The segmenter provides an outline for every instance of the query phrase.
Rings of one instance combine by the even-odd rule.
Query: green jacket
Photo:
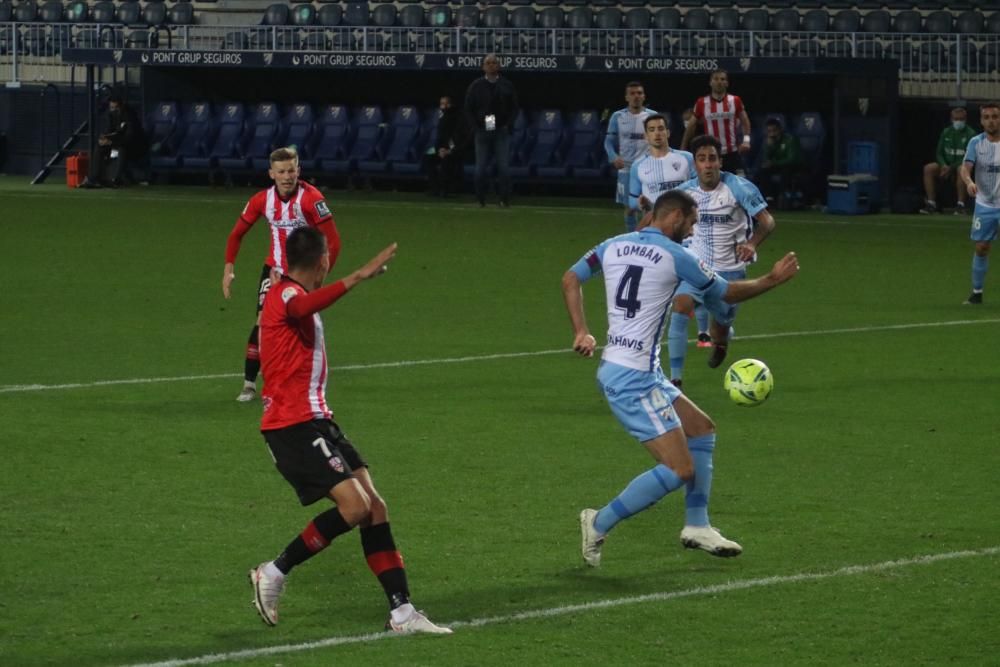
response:
[[[968,141],[978,133],[967,124],[962,130],[957,130],[949,124],[941,133],[938,142],[936,152],[936,162],[943,166],[956,167],[963,161]]]
[[[767,143],[766,145],[764,158],[766,162],[770,162],[774,167],[785,167],[798,165],[801,161],[801,154],[799,142],[795,136],[788,133],[783,133],[780,140],[775,144]]]

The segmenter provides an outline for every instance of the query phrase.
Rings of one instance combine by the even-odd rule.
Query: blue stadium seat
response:
[[[924,20],[924,31],[929,33],[942,34],[949,34],[953,32],[954,28],[954,17],[952,12],[944,10],[938,10],[927,15]]]
[[[395,112],[389,126],[388,136],[384,144],[382,164],[359,163],[359,170],[364,171],[383,172],[389,170],[398,175],[415,175],[420,172],[422,164],[422,125],[419,110],[414,106],[401,106]]]
[[[140,23],[141,13],[141,7],[138,1],[127,1],[120,4],[117,9],[116,14],[119,22],[125,25],[135,25]]]
[[[969,10],[962,13],[956,17],[955,26],[955,31],[964,34],[976,34],[984,32],[985,28],[985,21],[983,16],[979,11],[973,10]]]
[[[153,109],[146,120],[145,129],[146,138],[149,144],[149,152],[151,159],[157,156],[173,156],[180,138],[178,130],[178,106],[176,102],[170,101],[162,101],[153,105]]]
[[[336,172],[347,173],[357,169],[359,162],[377,159],[377,154],[384,132],[381,109],[376,106],[363,106],[356,111],[352,120],[352,127],[350,147],[342,159],[330,161],[329,166]]]
[[[312,107],[308,104],[302,103],[289,105],[282,122],[284,133],[280,143],[285,146],[295,147],[300,157],[300,164],[311,158],[314,141],[314,116]]]
[[[892,30],[897,33],[917,33],[921,31],[922,19],[921,14],[915,10],[911,10],[899,11],[893,19]]]
[[[257,171],[263,171],[270,167],[269,154],[276,148],[276,141],[282,129],[278,107],[274,102],[264,102],[257,105],[248,123],[248,140],[245,145],[242,154],[251,168]],[[220,166],[224,168],[239,169],[236,158],[231,158],[232,162],[228,162],[224,159],[220,159]]]
[[[13,11],[10,0],[0,0],[0,23],[6,23],[12,21]]]
[[[167,11],[166,7],[163,3],[151,2],[147,2],[142,12],[142,22],[150,26],[158,26],[167,24]]]
[[[312,155],[312,165],[315,169],[325,171],[335,171],[335,164],[339,165],[346,158],[350,137],[349,113],[344,105],[331,104],[326,106],[316,124],[315,130],[317,138]]]
[[[168,22],[172,25],[191,25],[195,23],[193,6],[189,3],[176,3],[168,9]]]
[[[861,17],[859,13],[852,9],[846,9],[838,12],[833,18],[831,27],[834,32],[856,32],[860,30],[861,24]]]
[[[245,123],[245,111],[243,105],[239,103],[228,103],[221,106],[214,116],[214,121],[217,131],[209,149],[204,156],[185,158],[184,163],[185,167],[208,170],[219,165],[220,159],[228,159],[238,157],[242,149]],[[246,166],[245,159],[242,166]]]
[[[544,110],[539,112],[535,120],[531,148],[526,154],[526,165],[538,176],[544,178],[558,178],[567,176],[567,168],[563,162],[562,150],[563,146],[563,123],[561,111],[556,110]]]
[[[796,119],[794,126],[791,130],[799,141],[804,163],[818,167],[821,163],[822,154],[826,136],[826,132],[822,117],[818,112],[805,112]]]
[[[61,0],[48,0],[38,9],[38,20],[43,22],[52,23],[62,22],[63,18],[63,6]]]
[[[751,9],[745,12],[742,17],[742,29],[753,31],[765,31],[769,29],[770,21],[770,16],[765,9],[755,8],[757,9]]]
[[[593,180],[601,178],[603,165],[605,161],[602,151],[603,132],[600,123],[600,115],[594,111],[588,110],[576,112],[572,117],[570,124],[570,130],[564,153],[564,165],[573,179],[584,179]]]
[[[185,109],[178,124],[178,130],[181,134],[174,153],[170,154],[151,156],[151,166],[155,172],[158,169],[174,169],[188,166],[189,161],[204,158],[207,151],[207,145],[211,141],[214,131],[214,125],[211,107],[208,102],[195,102]]]
[[[114,4],[108,0],[104,0],[94,4],[91,9],[91,18],[94,23],[105,24],[116,22],[116,17]]]

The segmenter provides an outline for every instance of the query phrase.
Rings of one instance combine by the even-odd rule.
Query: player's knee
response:
[[[939,171],[938,165],[935,161],[931,163],[925,164],[923,170],[925,175],[936,177]]]
[[[384,500],[377,494],[371,495],[370,509],[369,511],[371,523],[376,524],[384,523],[388,521],[388,509]]]
[[[338,509],[346,522],[352,526],[355,526],[367,520],[370,514],[372,502],[368,494],[362,489],[358,489],[357,492],[352,494],[346,498],[341,499],[338,503]]]
[[[672,467],[676,475],[685,483],[691,481],[694,477],[695,472],[692,461],[688,460],[688,461],[673,465]]]
[[[694,307],[694,303],[690,296],[686,295],[679,295],[674,298],[673,307],[674,312],[684,315],[690,316],[693,315]]]
[[[975,253],[977,256],[984,257],[988,256],[991,248],[991,244],[987,242],[977,242],[975,246]]]

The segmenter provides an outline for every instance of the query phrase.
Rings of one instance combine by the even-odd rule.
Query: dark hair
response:
[[[993,101],[989,101],[984,103],[980,105],[980,111],[984,110],[982,109],[992,108],[1000,110],[1000,102]]]
[[[711,146],[715,148],[717,154],[721,157],[722,153],[721,146],[721,142],[716,137],[709,135],[701,135],[694,138],[689,146],[689,150],[694,156],[700,148],[707,146]]]
[[[631,88],[639,87],[640,88],[644,88],[643,84],[637,80],[633,80],[633,81],[628,82],[625,87],[626,91]]]
[[[303,226],[293,230],[286,239],[286,254],[289,269],[308,269],[316,267],[327,250],[327,245],[325,237],[317,228],[310,226]]]
[[[655,120],[663,120],[666,127],[669,129],[669,124],[666,118],[661,114],[649,114],[643,121],[644,130],[648,128],[648,122]]]
[[[120,93],[116,92],[109,95],[108,100],[109,103],[116,103],[120,105],[124,104],[124,96]]]
[[[782,125],[780,121],[776,118],[767,118],[765,125],[768,126],[775,126],[782,130]]]
[[[661,194],[657,200],[653,209],[653,213],[654,219],[658,219],[674,210],[680,209],[685,216],[689,216],[696,207],[696,201],[688,194],[680,190],[674,189]]]
[[[728,77],[728,73],[727,69],[717,68],[710,73],[710,79],[719,73],[724,74]]]

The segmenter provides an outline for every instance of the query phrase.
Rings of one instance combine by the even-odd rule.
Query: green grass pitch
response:
[[[382,592],[364,564],[357,534],[346,535],[291,576],[276,629],[263,626],[250,605],[246,569],[276,554],[319,509],[302,508],[272,465],[258,431],[260,405],[235,403],[266,234],[254,228],[241,249],[233,300],[222,299],[220,285],[225,239],[250,190],[167,187],[86,192],[0,180],[2,271],[0,294],[0,665],[127,665],[202,658],[247,665],[849,665],[996,665],[1000,651],[1000,346],[1000,260],[995,258],[983,307],[965,307],[971,261],[968,218],[900,216],[831,217],[812,212],[776,212],[777,226],[752,274],[760,273],[787,249],[799,252],[803,271],[792,283],[743,306],[730,358],[762,358],[774,372],[775,392],[760,408],[738,408],[722,392],[723,369],[707,369],[704,350],[689,350],[685,389],[717,422],[719,437],[711,512],[713,523],[746,548],[741,558],[724,560],[681,549],[682,493],[623,524],[609,537],[600,570],[587,570],[579,555],[578,511],[605,503],[652,461],[615,421],[593,383],[597,362],[576,357],[559,287],[561,274],[588,249],[621,229],[621,213],[606,200],[518,200],[510,211],[398,194],[327,193],[344,242],[334,274],[348,273],[393,240],[400,250],[388,273],[354,291],[325,313],[331,370],[328,397],[339,421],[366,456],[389,509],[417,605],[438,622],[457,624],[452,638],[380,638],[386,611]],[[599,342],[605,328],[603,286],[586,285],[588,317]]]

